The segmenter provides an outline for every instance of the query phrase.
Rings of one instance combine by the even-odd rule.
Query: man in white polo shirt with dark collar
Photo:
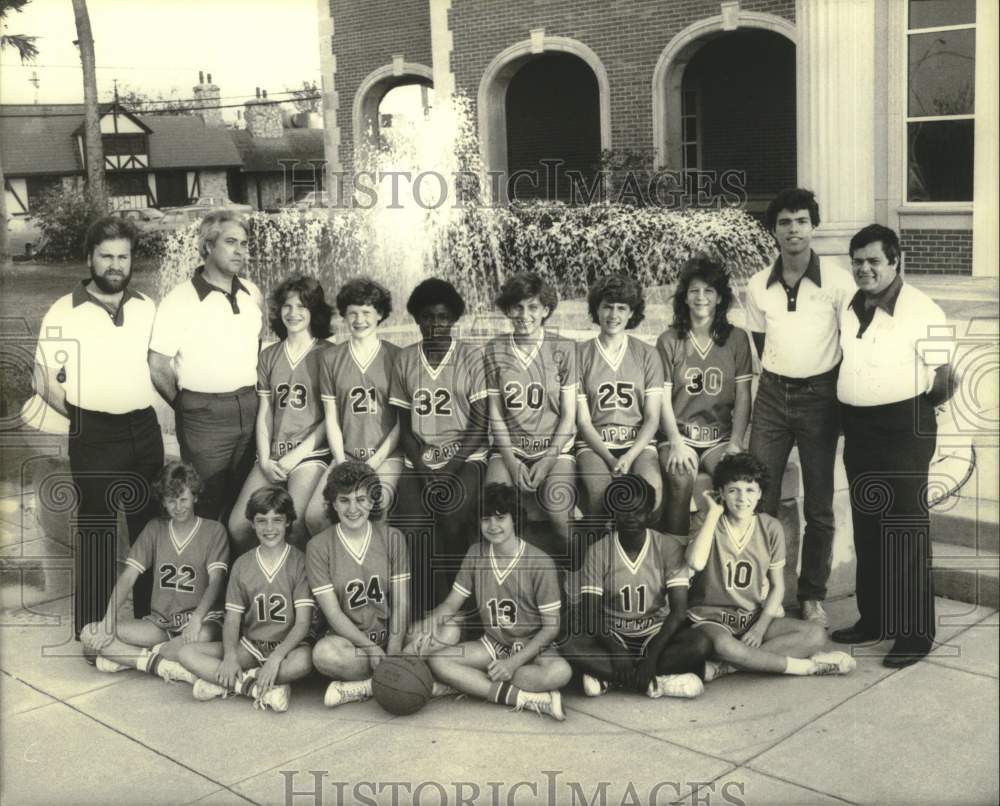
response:
[[[92,276],[50,307],[41,324],[36,357],[36,390],[51,407],[70,418],[69,453],[71,472],[79,494],[74,538],[76,558],[75,577],[75,631],[77,638],[84,624],[101,620],[116,580],[117,511],[124,510],[130,539],[132,543],[158,508],[148,485],[163,464],[164,450],[160,428],[153,407],[155,394],[145,360],[156,309],[152,300],[130,288],[131,256],[138,235],[132,224],[113,217],[97,220],[85,234],[85,255]],[[150,575],[144,575],[132,591],[136,617],[149,613]]]
[[[836,387],[838,366],[841,360],[838,322],[840,309],[855,290],[850,274],[828,262],[822,262],[811,248],[811,238],[820,221],[818,205],[812,191],[799,188],[783,191],[768,205],[767,224],[781,251],[773,266],[754,275],[747,284],[747,324],[761,358],[762,370],[753,410],[749,450],[768,468],[770,481],[762,499],[761,509],[774,517],[778,514],[782,478],[792,446],[797,443],[803,483],[805,526],[797,594],[803,618],[826,626],[827,620],[821,604],[826,596],[835,526],[833,508],[835,452],[840,430]]]
[[[875,223],[859,231],[850,242],[852,268],[858,289],[842,311],[841,336],[843,359],[838,384],[845,438],[844,460],[850,485],[857,568],[856,596],[860,619],[854,626],[833,632],[835,642],[859,643],[889,638],[896,639],[883,663],[896,669],[917,661],[930,651],[936,629],[927,502],[928,468],[936,447],[935,407],[951,398],[959,381],[951,365],[955,347],[941,308],[921,291],[904,283],[900,271],[900,247],[895,231]]]
[[[261,291],[251,282],[238,276],[247,262],[247,229],[241,218],[228,210],[207,215],[199,227],[199,250],[204,264],[196,269],[191,279],[172,289],[162,301],[157,314],[149,351],[149,366],[156,389],[174,407],[181,457],[195,466],[206,485],[195,507],[199,515],[224,522],[254,461],[254,429],[257,406],[255,389],[257,359],[264,318]]]

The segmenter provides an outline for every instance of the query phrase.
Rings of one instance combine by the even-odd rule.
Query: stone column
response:
[[[431,34],[432,54],[433,85],[436,99],[443,101],[453,95],[455,88],[455,78],[450,61],[453,44],[452,34],[448,24],[448,14],[452,4],[452,0],[429,0],[429,7]]]
[[[996,0],[980,0],[976,7],[975,124],[973,210],[973,276],[996,277],[1000,271],[998,264],[998,189],[1000,173],[998,169],[997,141],[1000,104],[1000,84],[996,79],[998,67],[998,10]]]
[[[343,181],[337,174],[343,170],[340,154],[341,133],[338,119],[339,95],[335,88],[336,67],[336,57],[333,51],[334,21],[332,14],[332,0],[317,0],[317,13],[321,76],[322,108],[324,123],[324,146],[326,165],[324,187],[335,205],[338,192],[338,185]]]
[[[796,0],[796,22],[798,41],[796,52],[797,98],[798,182],[816,193],[821,212],[821,225],[813,240],[814,248],[818,254],[846,255],[849,238],[861,227],[875,221],[874,117],[875,43],[875,0]]]

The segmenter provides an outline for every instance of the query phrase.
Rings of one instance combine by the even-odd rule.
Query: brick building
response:
[[[564,198],[566,189],[544,172],[553,161],[589,180],[605,155],[631,157],[678,176],[739,173],[742,198],[752,211],[781,187],[799,183],[818,192],[823,220],[816,247],[825,254],[845,254],[848,237],[862,225],[878,220],[902,232],[908,271],[997,274],[997,96],[998,8],[992,0],[649,0],[318,0],[327,159],[330,172],[351,172],[356,148],[377,129],[379,101],[392,89],[405,83],[432,86],[438,99],[460,91],[473,101],[485,167],[509,177],[519,171],[537,171],[542,181],[502,185],[506,196]]]

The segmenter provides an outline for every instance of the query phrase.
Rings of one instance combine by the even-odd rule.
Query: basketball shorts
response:
[[[647,635],[634,636],[626,635],[612,630],[610,633],[611,637],[618,643],[633,657],[637,658],[645,656],[648,645],[656,634],[655,632]]]
[[[479,639],[493,660],[506,660],[513,654],[522,650],[524,646],[524,642],[516,641],[512,644],[500,641],[486,633]]]
[[[708,624],[715,624],[721,626],[730,632],[734,637],[739,638],[755,623],[763,610],[759,608],[753,611],[748,611],[741,608],[704,605],[700,605],[689,608],[687,616],[695,628]]]
[[[617,460],[625,455],[633,446],[620,446],[616,447],[609,447],[609,451]],[[593,452],[591,446],[580,443],[577,447],[576,452],[577,456],[588,451]],[[643,448],[643,453],[650,451],[655,459],[657,450],[656,446],[652,441]]]
[[[190,619],[192,612],[188,611],[183,613],[175,613],[169,619],[159,614],[151,613],[141,619],[150,623],[167,633],[171,639],[180,636]],[[224,621],[224,611],[209,611],[202,619],[202,624],[215,623],[221,627]]]
[[[279,641],[266,641],[250,639],[245,636],[241,636],[240,641],[240,645],[257,661],[259,665],[263,665],[267,660],[269,656],[281,642]],[[312,646],[307,639],[298,645],[301,647],[307,647]]]

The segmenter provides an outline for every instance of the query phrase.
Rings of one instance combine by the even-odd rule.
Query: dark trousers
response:
[[[479,525],[481,492],[486,465],[480,462],[465,462],[454,477],[442,471],[423,474],[407,467],[401,476],[390,521],[406,535],[410,556],[412,577],[411,588],[411,609],[414,619],[419,618],[446,598],[462,560],[470,547],[481,538]]]
[[[802,541],[802,557],[797,594],[799,600],[822,600],[826,597],[835,527],[833,505],[835,452],[840,430],[839,406],[836,396],[837,377],[835,372],[817,380],[791,383],[765,371],[761,376],[754,405],[749,451],[768,469],[770,482],[762,498],[762,510],[773,516],[778,516],[782,478],[793,443],[798,445],[803,486],[803,506],[806,524]]]
[[[845,441],[844,457],[850,488],[855,549],[857,556],[856,591],[861,627],[872,635],[926,641],[936,634],[927,494],[929,464],[936,448],[936,422],[933,406],[923,396],[893,404],[867,407],[842,406]]]
[[[231,509],[254,463],[255,457],[254,429],[258,403],[254,387],[245,387],[230,393],[205,393],[183,390],[179,392],[175,407],[177,436],[182,459],[192,464],[198,472],[204,484],[195,508],[199,516],[226,523]]]
[[[157,514],[158,506],[149,485],[164,463],[164,450],[160,428],[153,407],[124,414],[111,414],[80,409],[68,404],[71,425],[69,455],[71,471],[79,496],[74,534],[75,574],[75,628],[77,636],[85,624],[103,619],[117,576],[118,512],[124,512],[130,544],[134,543],[149,520]],[[140,576],[133,590],[133,601],[136,618],[148,614],[152,582],[151,572]]]

